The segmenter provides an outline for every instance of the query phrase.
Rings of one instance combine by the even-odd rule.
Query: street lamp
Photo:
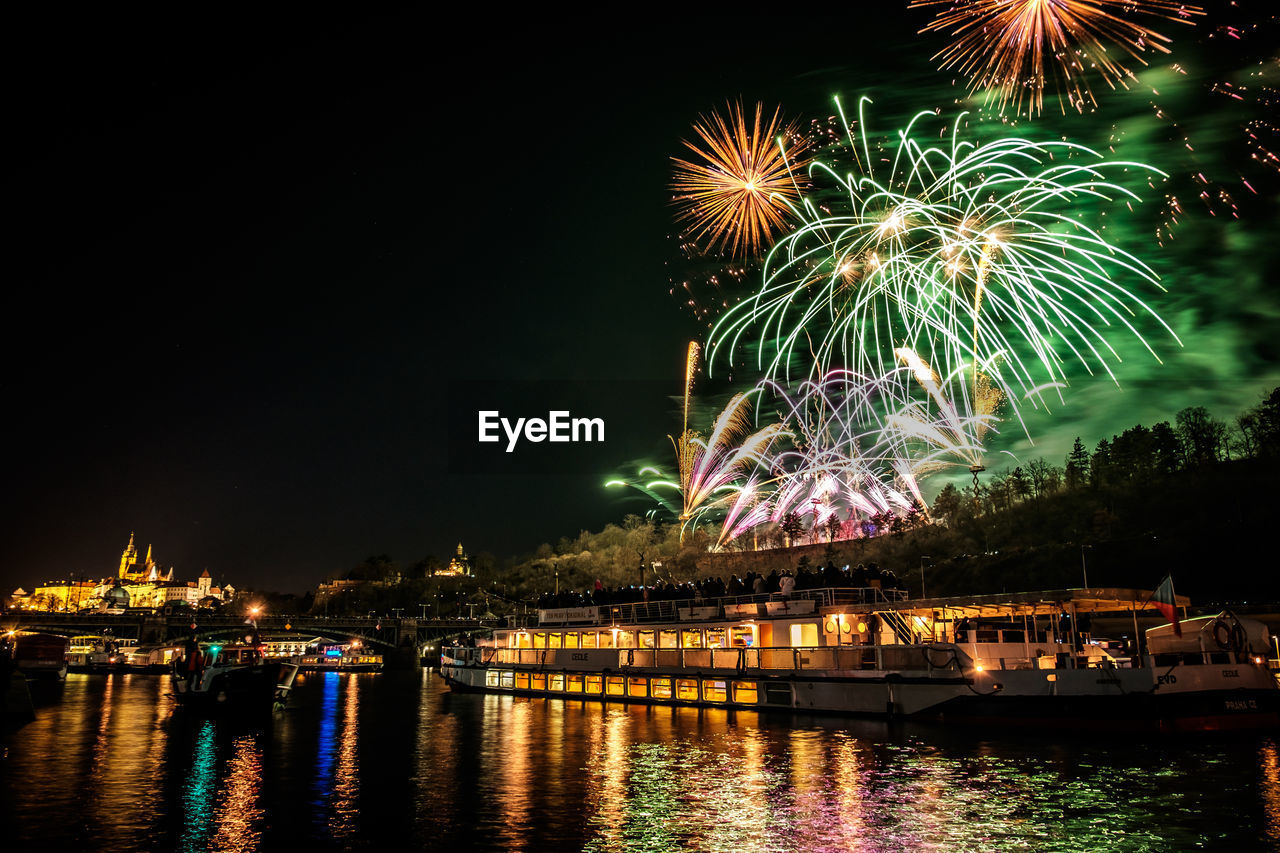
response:
[[[424,603],[419,603],[421,610],[421,618],[424,622],[426,618],[425,611],[428,605]]]
[[[932,560],[931,556],[925,555],[921,555],[920,562],[921,586],[921,598],[927,597],[925,593],[925,584],[924,561],[928,560],[932,566]]]

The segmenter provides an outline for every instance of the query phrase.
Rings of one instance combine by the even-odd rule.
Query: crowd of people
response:
[[[778,595],[789,598],[796,590],[832,588],[879,588],[885,590],[906,589],[892,570],[883,569],[874,564],[838,567],[833,564],[811,568],[802,568],[795,572],[774,570],[767,575],[751,572],[742,577],[734,574],[726,582],[721,576],[682,583],[658,582],[651,586],[619,586],[609,590],[597,579],[593,590],[584,592],[570,591],[543,593],[538,600],[539,609],[582,607],[650,601],[692,601],[754,595]]]

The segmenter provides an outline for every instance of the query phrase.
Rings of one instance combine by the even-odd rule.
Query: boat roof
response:
[[[878,611],[895,611],[916,614],[928,614],[935,611],[944,610],[964,616],[1002,616],[1055,615],[1072,608],[1077,612],[1108,612],[1156,609],[1152,591],[1122,588],[1087,588],[930,598],[880,603],[874,608]],[[1190,605],[1189,596],[1175,595],[1175,606],[1186,607]]]

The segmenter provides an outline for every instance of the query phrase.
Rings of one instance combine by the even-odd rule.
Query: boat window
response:
[[[581,647],[585,649],[592,649],[596,648],[596,640],[597,636],[595,632],[583,632],[581,636]]]
[[[643,630],[638,632],[638,643],[637,648],[655,648],[655,632],[652,630]]]
[[[731,645],[735,647],[751,647],[755,645],[755,626],[751,625],[744,625],[740,626],[735,626],[730,629],[730,637]]]
[[[508,689],[514,688],[514,673],[510,671],[504,671],[500,673],[501,678],[500,679],[501,687]]]
[[[733,701],[737,703],[750,704],[754,704],[758,702],[758,692],[757,683],[753,682],[733,682]]]
[[[678,631],[674,629],[665,629],[660,632],[659,639],[659,648],[678,648]]]
[[[499,676],[499,672],[495,670],[490,670],[486,672],[486,687],[498,687],[500,682]]]
[[[600,694],[602,691],[602,676],[598,675],[586,675],[584,682],[584,692],[590,694]]]
[[[709,680],[703,682],[703,697],[705,701],[718,702],[723,702],[726,698],[726,682],[721,680]]]
[[[547,636],[546,632],[535,632],[533,636],[533,648],[547,648]]]
[[[628,677],[627,695],[633,697],[643,697],[647,696],[648,688],[648,679],[643,677]]]
[[[803,623],[799,624],[794,624],[790,627],[791,647],[810,648],[818,647],[818,636],[817,625],[813,623]]]
[[[548,648],[553,649],[561,648],[561,634],[558,632],[553,632],[548,635]]]
[[[545,673],[530,673],[530,689],[535,690],[545,690],[547,677]]]
[[[706,632],[707,648],[723,648],[727,647],[726,630],[723,628],[708,628]]]
[[[599,634],[598,643],[598,647],[603,649],[615,647],[615,639],[613,631],[606,631]]]
[[[517,672],[514,676],[514,685],[515,689],[527,690],[529,687],[529,673]]]
[[[651,694],[653,698],[664,699],[668,699],[672,698],[672,680],[668,677],[656,677],[651,680]]]
[[[548,690],[562,692],[564,691],[564,674],[550,674],[548,677]]]
[[[564,636],[564,648],[579,648],[579,634],[576,632],[566,632]]]
[[[583,693],[584,680],[582,675],[567,675],[565,682],[565,691],[571,693]]]
[[[697,701],[699,697],[697,681],[692,679],[679,679],[677,682],[677,698],[686,701]]]
[[[623,629],[618,629],[616,636],[616,648],[636,648],[634,632]]]
[[[620,696],[625,695],[626,690],[625,685],[625,678],[618,676],[609,676],[607,679],[606,690],[607,694],[613,696]]]
[[[686,648],[701,648],[703,644],[702,629],[685,629],[682,634],[682,645]]]

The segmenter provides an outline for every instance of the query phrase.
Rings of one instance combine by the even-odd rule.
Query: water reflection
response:
[[[384,673],[360,676],[328,674],[300,681],[290,711],[263,720],[201,719],[174,710],[163,680],[145,676],[74,676],[41,694],[36,721],[4,734],[0,762],[0,824],[13,833],[17,849],[178,850],[331,850],[382,846],[406,849],[536,851],[540,850],[888,851],[914,849],[1181,849],[1198,846],[1280,847],[1280,756],[1275,738],[1214,738],[1137,742],[996,736],[988,732],[737,712],[449,693],[434,675]]]

